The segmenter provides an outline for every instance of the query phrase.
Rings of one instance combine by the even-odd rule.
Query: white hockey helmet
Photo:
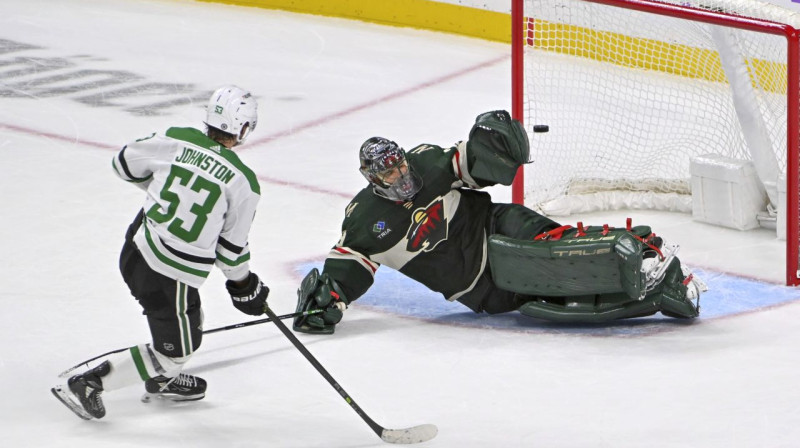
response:
[[[257,102],[250,92],[233,85],[227,85],[217,89],[212,95],[207,106],[207,117],[204,124],[235,136],[237,144],[244,142],[248,135],[256,128],[257,120]]]

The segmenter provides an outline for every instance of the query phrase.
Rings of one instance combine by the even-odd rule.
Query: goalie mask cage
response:
[[[773,217],[777,208],[777,190],[786,178],[786,212],[777,219],[786,219],[786,284],[798,286],[798,167],[800,100],[800,67],[796,13],[758,0],[689,0],[674,4],[643,0],[512,0],[512,115],[523,122],[530,137],[533,163],[522,167],[512,187],[512,199],[550,216],[601,210],[650,209],[691,212],[690,158],[710,153],[752,162],[769,198]],[[536,124],[550,125],[549,134],[533,134],[532,127]]]

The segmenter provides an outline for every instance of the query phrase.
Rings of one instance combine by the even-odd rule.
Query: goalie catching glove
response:
[[[263,314],[266,306],[269,289],[259,278],[256,274],[250,272],[246,278],[238,282],[227,280],[225,285],[231,297],[234,307],[246,314],[257,316]],[[246,283],[245,286],[237,286],[241,283]]]
[[[318,314],[310,315],[294,318],[293,329],[299,332],[314,334],[333,334],[336,324],[340,322],[343,316],[343,312],[349,303],[338,284],[329,275],[324,273],[320,275],[318,269],[314,268],[305,276],[298,291],[298,300],[296,312],[303,312],[315,310],[323,310]]]
[[[467,144],[469,155],[470,174],[477,180],[481,180],[490,184],[498,183],[510,186],[520,166],[530,162],[530,150],[528,137],[522,124],[517,120],[513,119],[507,111],[498,110],[479,114],[470,132]]]

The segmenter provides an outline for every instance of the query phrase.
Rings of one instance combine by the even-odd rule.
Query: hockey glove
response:
[[[503,110],[498,110],[481,114],[477,117],[470,134],[470,140],[483,133],[491,134],[488,140],[493,140],[494,149],[499,152],[504,153],[515,162],[519,164],[530,163],[530,151],[528,135],[521,123],[517,120],[512,118],[508,112]]]
[[[467,144],[470,167],[470,173],[473,178],[505,185],[510,185],[516,175],[518,167],[530,161],[530,150],[528,137],[523,127],[519,121],[511,118],[507,111],[498,110],[479,114],[470,132]]]
[[[243,313],[256,316],[263,314],[266,305],[269,292],[269,288],[262,282],[256,274],[250,272],[248,276],[244,281],[248,283],[242,287],[237,286],[236,283],[231,280],[226,281],[225,285],[232,300],[233,306]]]
[[[297,313],[312,310],[323,310],[322,313],[295,318],[293,325],[294,331],[313,334],[333,334],[336,324],[340,322],[343,316],[343,310],[347,308],[348,302],[340,287],[329,275],[324,273],[320,275],[318,270],[314,268],[304,278],[298,291]]]

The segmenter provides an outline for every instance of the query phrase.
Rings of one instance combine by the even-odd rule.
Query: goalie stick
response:
[[[273,318],[280,319],[286,319],[305,316],[322,312],[322,310],[308,310],[310,311],[299,312],[277,316],[270,317],[262,319],[234,324],[204,331],[201,333],[204,335],[250,326],[272,321]],[[106,356],[127,350],[131,347],[126,347],[107,352],[84,361],[73,366],[60,373],[57,377],[62,378],[67,376],[72,372],[80,367],[85,365],[87,366],[91,362]]]
[[[265,312],[272,320],[279,329],[300,352],[342,397],[350,406],[370,427],[384,442],[398,444],[408,444],[425,442],[435,437],[438,432],[438,428],[430,423],[402,429],[388,429],[383,427],[370,418],[306,348],[297,338],[280,320],[269,307],[265,305]]]

